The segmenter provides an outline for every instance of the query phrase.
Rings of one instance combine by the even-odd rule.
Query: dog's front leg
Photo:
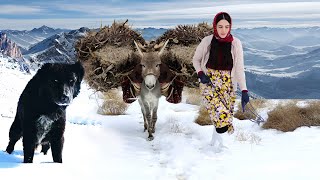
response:
[[[24,163],[32,163],[33,161],[34,153],[36,145],[35,140],[36,139],[33,135],[32,137],[32,133],[30,133],[24,132],[23,139],[23,145],[24,159]]]
[[[49,141],[51,146],[53,161],[58,163],[62,163],[62,153],[64,142],[64,134],[63,136],[65,129],[65,113],[64,116],[57,121],[53,126],[51,130],[51,137]]]
[[[59,139],[53,138],[50,142],[51,146],[53,161],[58,163],[62,163],[62,151],[64,142],[64,138],[63,136]]]

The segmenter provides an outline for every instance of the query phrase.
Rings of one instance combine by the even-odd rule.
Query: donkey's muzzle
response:
[[[151,90],[155,87],[157,80],[157,79],[155,75],[148,75],[144,78],[145,84],[145,86],[150,90]]]

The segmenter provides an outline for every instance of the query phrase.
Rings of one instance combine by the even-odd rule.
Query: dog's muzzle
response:
[[[63,92],[63,94],[56,103],[56,104],[61,106],[65,106],[70,104],[73,98],[73,88],[67,85],[64,85]]]

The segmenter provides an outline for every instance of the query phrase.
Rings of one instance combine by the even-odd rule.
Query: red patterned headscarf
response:
[[[231,42],[233,41],[233,37],[230,32],[231,32],[232,22],[231,16],[228,13],[224,12],[219,12],[219,14],[218,12],[214,18],[213,22],[214,34],[214,35],[219,42]],[[217,30],[217,22],[218,24],[217,19],[218,17],[222,15],[223,17],[221,18],[227,20],[230,24],[230,28],[228,33],[226,37],[225,38],[221,38],[218,33]],[[226,16],[229,16],[230,18],[230,23],[226,18]],[[221,20],[219,17],[219,21]]]

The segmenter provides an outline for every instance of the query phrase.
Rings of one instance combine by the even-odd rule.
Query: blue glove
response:
[[[211,82],[209,77],[206,75],[201,71],[198,73],[198,76],[200,80],[201,83],[204,84],[209,84]]]
[[[244,109],[246,105],[249,101],[249,96],[247,91],[242,91],[241,102],[242,108],[244,113]]]

